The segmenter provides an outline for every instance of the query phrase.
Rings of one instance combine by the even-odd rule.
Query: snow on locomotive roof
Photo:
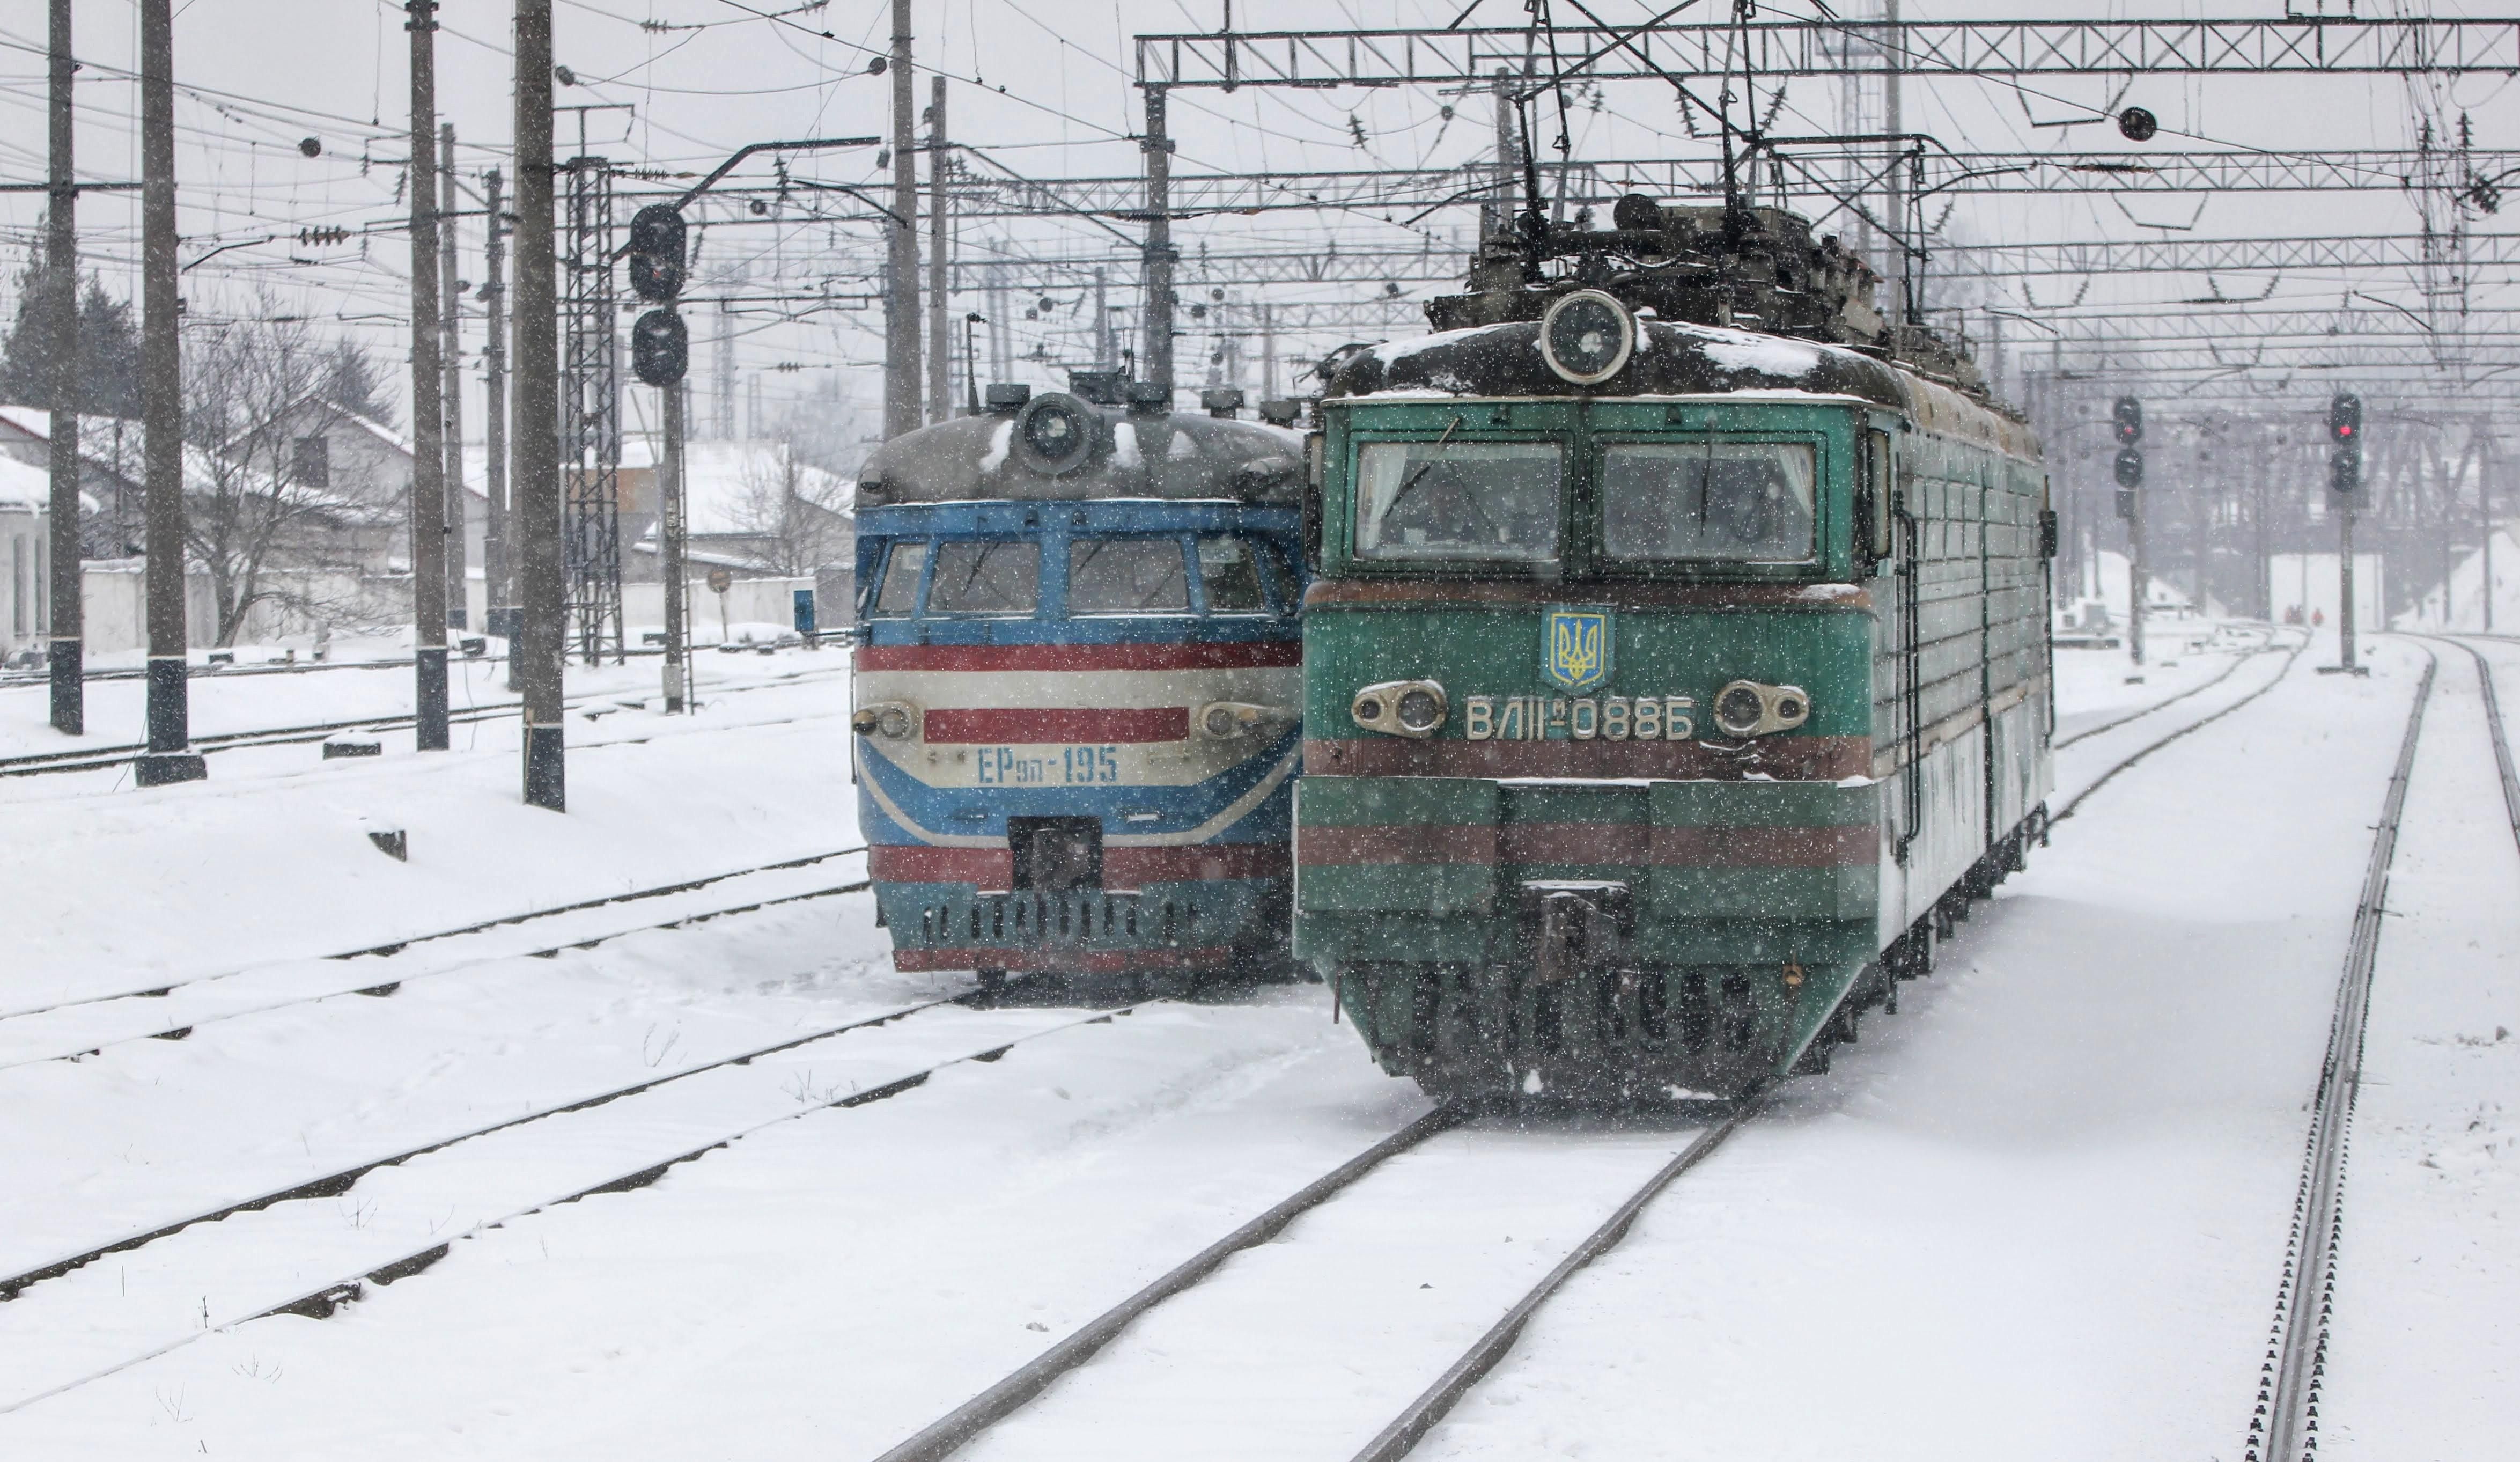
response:
[[[1213,500],[1290,506],[1300,500],[1304,451],[1301,434],[1263,423],[1184,413],[1145,413],[1101,406],[1060,394],[1032,398],[1036,404],[1050,399],[1091,420],[1093,440],[1072,465],[1058,471],[1017,440],[1018,418],[1004,413],[961,418],[908,433],[877,448],[861,471],[858,489],[860,505],[1021,500],[1064,501],[1133,499],[1174,502]]]
[[[1745,330],[1659,319],[1640,311],[1637,349],[1618,374],[1580,394],[1621,398],[1838,399],[1862,402],[1906,413],[1928,429],[2029,459],[2039,456],[2039,444],[2024,423],[1912,371],[1853,348]],[[1393,400],[1462,397],[1563,397],[1580,393],[1551,370],[1541,347],[1538,321],[1511,321],[1447,331],[1357,349],[1332,364],[1327,398]]]

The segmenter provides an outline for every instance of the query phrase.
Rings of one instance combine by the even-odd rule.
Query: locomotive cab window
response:
[[[1263,588],[1262,551],[1246,539],[1233,535],[1209,535],[1198,538],[1195,551],[1209,614],[1262,614],[1268,612],[1268,601]]]
[[[1600,487],[1603,552],[1612,559],[1658,562],[1790,563],[1809,561],[1814,556],[1817,455],[1811,444],[1788,442],[1697,441],[1681,443],[1618,443],[1603,448]]]
[[[872,615],[887,617],[905,617],[916,613],[920,580],[926,560],[927,544],[923,541],[913,540],[893,543],[873,604]]]
[[[1076,538],[1069,546],[1068,607],[1070,615],[1185,615],[1190,611],[1189,592],[1181,542],[1173,537]]]
[[[1551,562],[1557,558],[1564,453],[1558,444],[1546,442],[1438,441],[1369,442],[1360,449],[1357,476],[1356,552],[1363,558],[1394,560]]]
[[[932,615],[1029,616],[1036,612],[1039,596],[1040,555],[1038,542],[1030,540],[950,540],[938,546],[933,582],[928,593],[927,612]]]

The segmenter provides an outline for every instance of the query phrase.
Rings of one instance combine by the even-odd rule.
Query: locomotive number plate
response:
[[[986,786],[1061,786],[1115,785],[1119,779],[1116,746],[1071,746],[1051,750],[1003,746],[982,746],[973,749],[976,783]]]
[[[1463,731],[1468,740],[1535,740],[1555,739],[1623,741],[1687,740],[1693,734],[1693,697],[1678,696],[1568,698],[1536,696],[1469,697],[1463,701]]]

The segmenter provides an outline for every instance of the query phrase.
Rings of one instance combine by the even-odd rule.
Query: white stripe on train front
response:
[[[1301,745],[1291,749],[1255,786],[1195,828],[1170,834],[1106,834],[1102,844],[1107,847],[1183,845],[1208,843],[1257,808],[1293,774],[1301,758]],[[930,846],[995,848],[1008,845],[1004,836],[947,834],[928,829],[913,821],[873,778],[864,778],[859,785],[887,817]]]

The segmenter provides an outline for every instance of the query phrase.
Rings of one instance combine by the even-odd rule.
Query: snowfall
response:
[[[106,1255],[0,1302],[0,1458],[874,1458],[1206,1245],[1427,1111],[1305,983],[1120,1004],[1049,988],[961,1005],[968,976],[895,973],[864,891],[849,773],[844,651],[702,656],[698,711],[664,714],[653,661],[571,671],[567,813],[520,807],[514,716],[466,720],[443,754],[385,728],[382,756],[324,760],[313,743],[218,751],[205,783],[136,791],[122,768],[0,779],[0,1277],[361,1165],[363,1175]],[[1422,1458],[2239,1459],[2268,1339],[2336,986],[2386,785],[2424,666],[2439,662],[2395,859],[2347,1179],[2320,1455],[2399,1460],[2501,1456],[2520,1433],[2519,870],[2468,651],[2405,635],[2366,635],[2367,679],[2318,674],[2334,636],[2184,620],[2159,627],[2139,679],[2121,651],[2060,651],[2056,808],[2098,786],[1825,1074],[1797,1080],[1566,1287],[1416,1453]],[[1148,1316],[968,1450],[973,1458],[1349,1458],[1699,1127],[1671,1119],[1483,1120],[1428,1140]],[[201,734],[407,713],[410,670],[385,665],[193,679]],[[40,685],[0,688],[0,756],[57,750]],[[92,685],[89,745],[136,740],[139,683]],[[457,662],[458,708],[513,701],[496,659]],[[2520,644],[2477,640],[2508,708],[2520,705]]]

